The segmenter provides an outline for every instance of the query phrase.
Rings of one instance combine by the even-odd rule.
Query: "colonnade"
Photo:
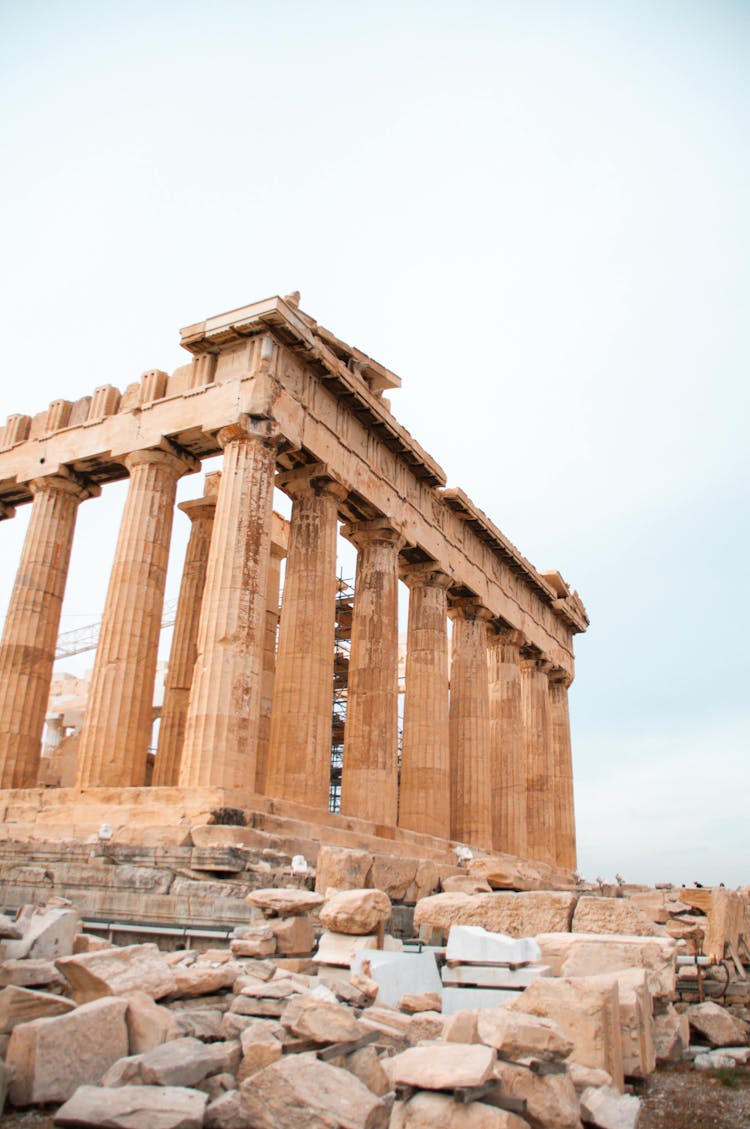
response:
[[[447,564],[417,558],[403,531],[385,516],[353,521],[344,503],[349,493],[324,463],[276,472],[278,431],[271,420],[246,416],[217,434],[224,458],[222,473],[207,476],[204,497],[180,505],[191,524],[169,665],[153,784],[255,790],[324,811],[329,797],[336,549],[339,519],[349,519],[342,532],[358,550],[341,796],[341,812],[385,828],[400,828],[575,867],[575,840],[567,692],[570,680],[516,630],[456,583]],[[177,481],[200,466],[194,456],[165,440],[155,449],[131,452],[124,460],[129,482],[80,742],[77,783],[80,788],[140,786],[144,782],[159,634]],[[31,483],[32,513],[0,649],[0,788],[35,786],[61,606],[79,503],[100,491],[66,470]],[[293,499],[284,593],[276,650],[275,616],[268,617],[278,594],[279,556],[272,551],[272,498],[275,483]],[[398,579],[410,589],[402,750],[398,749]]]

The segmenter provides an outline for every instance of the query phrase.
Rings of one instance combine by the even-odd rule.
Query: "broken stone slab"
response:
[[[640,1115],[640,1100],[636,1097],[621,1093],[613,1086],[598,1087],[584,1090],[580,1100],[581,1114],[585,1122],[600,1129],[637,1129]]]
[[[340,1004],[321,1001],[307,997],[297,997],[287,1005],[281,1017],[284,1027],[300,1038],[321,1044],[353,1041],[359,1038],[365,1031],[348,1008]]]
[[[504,966],[473,964],[462,964],[460,965],[445,965],[442,970],[441,977],[444,986],[470,986],[477,987],[520,990],[528,986],[537,978],[551,976],[553,971],[549,965],[526,965],[519,968]]]
[[[15,959],[3,961],[0,965],[0,988],[12,985],[20,987],[36,988],[41,987],[67,987],[67,983],[51,961],[38,959]]]
[[[247,1129],[248,1124],[242,1105],[241,1096],[238,1089],[233,1089],[210,1102],[206,1109],[203,1123],[204,1129]]]
[[[119,995],[135,990],[143,991],[156,1000],[173,994],[176,986],[175,976],[155,944],[145,943],[66,957],[56,961],[56,966],[70,984],[73,997],[76,1002],[82,1004],[104,996]]]
[[[115,947],[110,941],[90,934],[80,933],[74,937],[72,952],[73,955],[78,955],[82,953],[98,951]]]
[[[22,938],[24,930],[21,923],[11,920],[4,914],[0,914],[0,940],[17,940]]]
[[[541,959],[552,967],[554,975],[569,977],[595,975],[635,967],[647,968],[649,989],[653,997],[669,999],[674,993],[677,946],[672,938],[646,938],[629,935],[569,933],[556,933],[539,934],[535,938],[541,950]]]
[[[215,965],[197,961],[188,967],[172,966],[171,970],[176,986],[168,995],[176,998],[192,998],[214,994],[232,986],[242,971],[241,965],[234,961]]]
[[[276,940],[277,953],[281,956],[307,955],[315,948],[315,929],[311,920],[305,916],[298,915],[268,920],[269,925]]]
[[[721,1049],[697,1054],[693,1060],[693,1065],[695,1069],[702,1071],[724,1069],[734,1069],[737,1064],[733,1057],[724,1053]]]
[[[395,1085],[413,1086],[422,1089],[434,1090],[480,1086],[492,1077],[496,1061],[496,1053],[493,1048],[480,1044],[465,1045],[457,1043],[444,1043],[431,1046],[412,1047],[395,1056],[389,1064],[391,1077]]]
[[[712,1001],[689,1006],[686,1013],[690,1027],[709,1042],[713,1048],[742,1045],[748,1043],[748,1027],[724,1008]]]
[[[471,879],[485,881],[493,890],[532,891],[544,888],[542,868],[511,855],[498,854],[491,857],[472,859],[468,865],[468,873]]]
[[[76,1005],[69,999],[53,994],[20,987],[9,986],[0,990],[0,1033],[9,1034],[16,1025],[40,1018],[58,1015],[73,1010]]]
[[[504,934],[491,932],[481,926],[463,925],[451,925],[445,955],[448,962],[484,964],[519,965],[538,962],[541,957],[541,951],[537,943],[530,937],[516,939]]]
[[[5,1063],[13,1070],[9,1097],[15,1106],[67,1101],[79,1085],[98,1082],[111,1065],[128,1053],[128,1039],[125,1017],[127,1002],[122,999],[100,999],[83,1005],[62,1015],[34,1020],[16,1027],[11,1036]]]
[[[567,1070],[576,1090],[579,1094],[590,1087],[612,1086],[612,1079],[608,1072],[602,1069],[587,1067],[574,1061],[568,1061]]]
[[[582,1065],[607,1070],[620,1092],[624,1086],[622,1043],[618,986],[615,978],[539,978],[506,1006],[511,1009],[555,1020],[573,1045],[573,1058]]]
[[[654,1016],[654,1047],[657,1065],[664,1065],[679,1062],[689,1045],[689,1022],[686,1015],[677,1013],[672,1004],[667,1004],[661,1011],[657,1011]]]
[[[199,1007],[180,1010],[174,1013],[177,1029],[171,1037],[188,1036],[200,1039],[204,1041],[221,1041],[227,1038],[236,1038],[238,1033],[234,1032],[228,1035],[224,1034],[224,1013],[217,1008]]]
[[[338,1066],[348,1071],[357,1077],[372,1093],[381,1098],[386,1096],[391,1090],[391,1083],[381,1063],[378,1053],[371,1044],[347,1055],[343,1055],[332,1061],[332,1065]]]
[[[397,1006],[399,1000],[407,993],[419,993],[442,994],[440,976],[433,952],[411,953],[396,952],[367,948],[358,952],[351,963],[354,972],[366,971],[367,976],[378,984],[378,1001],[393,1007]]]
[[[80,932],[80,916],[76,910],[69,908],[49,908],[34,913],[29,919],[22,937],[18,940],[5,941],[5,960],[11,960],[27,958],[50,961],[67,956],[73,952],[74,937]]]
[[[319,849],[316,862],[316,878],[315,887],[316,891],[325,895],[327,890],[331,888],[339,891],[344,890],[360,889],[366,887],[368,875],[373,864],[373,857],[369,852],[338,847],[322,844]]]
[[[442,1005],[441,993],[437,992],[423,992],[418,994],[408,993],[401,997],[398,1001],[396,1005],[400,1011],[412,1015],[428,1011],[433,1011],[440,1012]]]
[[[461,893],[469,895],[492,892],[492,888],[483,878],[476,878],[466,875],[449,875],[441,880],[441,892],[448,893]]]
[[[262,1021],[254,1021],[242,1032],[240,1038],[242,1055],[237,1074],[237,1081],[241,1082],[281,1058],[283,1047],[282,1043]]]
[[[527,1102],[524,1117],[530,1124],[559,1129],[582,1129],[579,1098],[572,1081],[566,1073],[539,1075],[519,1065],[498,1061],[495,1070],[495,1076],[501,1084],[500,1092],[504,1096]]]
[[[391,912],[391,903],[389,897],[381,890],[371,889],[341,891],[326,901],[319,912],[320,923],[325,929],[336,933],[360,936],[374,933],[389,920]]]
[[[590,978],[605,981],[610,978],[617,980],[624,1073],[626,1077],[647,1078],[656,1068],[656,1058],[654,1042],[653,1002],[649,991],[646,970],[635,968]]]
[[[291,980],[280,980],[245,986],[235,997],[230,1006],[230,1012],[253,1016],[277,1018],[281,1016],[288,1001],[291,997],[299,994],[299,990]]]
[[[274,955],[277,949],[277,941],[272,929],[265,924],[244,930],[242,937],[234,939],[230,942],[230,949],[233,957],[263,958]]]
[[[143,1054],[124,1057],[114,1063],[101,1079],[102,1086],[114,1088],[132,1084],[191,1087],[213,1074],[236,1072],[240,1059],[240,1045],[238,1041],[208,1044],[189,1037],[181,1037],[158,1046]]]
[[[78,1088],[71,1098],[60,1108],[54,1118],[55,1126],[74,1126],[83,1129],[202,1129],[208,1096],[196,1090],[177,1087],[135,1085],[114,1089],[85,1085]]]
[[[390,1105],[375,1095],[352,1073],[319,1060],[312,1055],[303,1054],[285,1057],[255,1074],[240,1085],[241,1101],[247,1124],[256,1129],[337,1129],[386,1129],[390,1118]]]
[[[490,1010],[478,1010],[476,1014],[476,1031],[478,1039],[486,1045],[493,1048],[504,1058],[514,1059],[535,1058],[544,1061],[561,1062],[573,1052],[573,1042],[567,1037],[558,1023],[548,1018],[500,1007]]]
[[[563,891],[531,891],[522,893],[502,892],[474,895],[454,893],[434,895],[417,902],[413,921],[416,927],[424,925],[447,932],[452,925],[478,925],[489,931],[506,934],[516,938],[533,937],[539,933],[564,932],[568,930],[577,898],[575,893]]]
[[[178,1017],[168,1009],[155,1003],[149,995],[140,991],[128,993],[127,1002],[126,1023],[128,1035],[128,1051],[130,1055],[143,1054],[162,1044],[178,1037],[180,1033]]]
[[[574,912],[571,932],[576,933],[601,934],[622,934],[634,936],[665,936],[665,931],[662,926],[655,924],[637,905],[626,898],[615,898],[588,896],[580,896]]]
[[[253,891],[244,899],[248,904],[262,910],[265,914],[283,917],[289,917],[307,913],[318,909],[325,900],[323,894],[305,889],[289,888],[267,888]]]
[[[349,968],[353,964],[358,953],[363,950],[372,950],[384,952],[401,952],[403,948],[402,942],[396,938],[386,935],[384,939],[382,950],[377,950],[378,939],[376,934],[354,935],[326,931],[320,936],[317,950],[312,959],[317,963]]]
[[[528,1123],[516,1115],[480,1102],[460,1103],[443,1094],[432,1092],[416,1093],[407,1103],[397,1102],[394,1107],[389,1129],[528,1129]]]

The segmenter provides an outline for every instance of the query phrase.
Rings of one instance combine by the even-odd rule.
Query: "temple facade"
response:
[[[8,520],[23,503],[32,505],[30,520],[0,646],[0,790],[35,789],[61,611],[79,505],[95,505],[110,481],[129,479],[77,755],[77,790],[141,788],[144,784],[168,557],[178,480],[200,470],[202,459],[223,454],[222,472],[207,476],[201,496],[180,505],[191,524],[167,677],[152,789],[218,788],[294,802],[314,814],[328,812],[336,594],[336,547],[339,531],[357,549],[341,785],[341,812],[387,831],[396,828],[574,869],[576,856],[568,692],[574,673],[573,636],[589,624],[581,601],[556,572],[539,573],[460,489],[448,488],[442,469],[395,419],[385,394],[401,385],[397,376],[313,321],[292,296],[271,298],[185,328],[180,340],[193,359],[172,374],[151,370],[122,393],[107,384],[77,402],[57,400],[37,416],[13,415],[0,435],[0,516]],[[398,579],[409,592],[402,749],[398,744]],[[281,536],[272,508],[275,487],[291,498],[291,520]],[[276,631],[281,556],[286,556],[284,592]]]

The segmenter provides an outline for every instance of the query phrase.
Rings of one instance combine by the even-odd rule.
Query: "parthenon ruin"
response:
[[[357,553],[339,818],[365,821],[377,834],[430,836],[574,869],[576,858],[568,694],[574,671],[572,638],[589,625],[582,602],[557,572],[539,573],[459,488],[447,488],[443,470],[396,421],[385,394],[401,385],[396,375],[317,324],[292,295],[267,299],[185,328],[180,341],[193,359],[172,374],[150,370],[122,393],[106,384],[76,402],[58,399],[37,416],[12,415],[0,435],[0,517],[13,518],[16,507],[31,502],[31,516],[0,646],[0,787],[9,803],[38,788],[42,734],[78,506],[120,478],[129,480],[79,745],[75,789],[63,789],[69,802],[144,790],[158,644],[177,482],[200,469],[202,460],[223,453],[222,472],[208,475],[202,496],[180,506],[192,524],[172,644],[152,787],[167,808],[180,795],[211,788],[239,808],[270,801],[294,804],[311,820],[328,818],[338,523]],[[278,639],[272,612],[278,605],[280,556],[271,514],[275,486],[292,500]],[[408,586],[409,600],[402,750],[398,751],[398,579]]]

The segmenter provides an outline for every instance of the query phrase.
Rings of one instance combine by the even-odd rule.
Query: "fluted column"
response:
[[[547,675],[549,664],[534,653],[522,655],[521,662],[522,707],[524,727],[524,750],[526,769],[526,821],[527,853],[529,857],[550,863],[555,863],[554,779],[552,760],[551,722]]]
[[[275,676],[266,789],[269,794],[328,810],[330,777],[336,578],[336,551],[338,504],[347,491],[331,479],[324,466],[318,465],[279,476],[278,484],[293,500]]]
[[[146,761],[153,726],[153,694],[177,482],[182,475],[198,469],[198,461],[165,440],[160,448],[131,452],[123,460],[130,477],[106,599],[86,711],[83,720],[78,754],[77,781],[78,787],[116,787],[141,786],[145,783]]]
[[[523,640],[521,633],[506,626],[499,625],[490,630],[488,637],[490,742],[493,809],[493,846],[496,850],[524,856],[526,852],[526,822],[525,779],[520,662],[520,645]]]
[[[205,786],[255,788],[267,602],[266,590],[270,548],[274,473],[278,433],[273,421],[246,416],[243,422],[222,428],[217,437],[224,450],[224,463],[211,542],[198,639],[198,651],[191,690],[180,774],[180,787]]]
[[[401,577],[410,589],[408,618],[402,753],[399,798],[399,827],[445,838],[450,838],[450,754],[447,614],[447,591],[452,579],[433,564],[416,564],[402,567]]]
[[[354,601],[342,778],[341,812],[391,827],[396,825],[398,796],[398,555],[403,540],[384,518],[348,526],[344,533],[358,548]]]
[[[33,500],[30,519],[0,645],[0,788],[33,787],[36,783],[62,604],[68,571],[78,506],[83,499],[100,494],[98,487],[87,485],[63,469],[59,473],[30,483]]]
[[[462,842],[488,849],[492,847],[492,814],[487,643],[487,623],[492,617],[490,611],[474,599],[453,600],[449,612],[453,625],[450,704],[451,806],[451,837]]]
[[[197,650],[197,638],[220,476],[220,472],[206,475],[204,497],[180,503],[178,507],[191,521],[191,530],[184,562],[167,673],[156,757],[152,782],[152,786],[175,786],[178,782],[188,704]]]
[[[266,622],[263,655],[263,669],[261,683],[261,704],[257,745],[256,776],[256,791],[262,794],[266,793],[268,757],[276,662],[276,646],[280,615],[279,608],[281,562],[287,555],[288,534],[283,544],[278,537],[279,523],[288,524],[275,511],[272,516],[272,537],[270,549],[267,582]]]
[[[561,670],[553,670],[549,677],[549,695],[551,726],[552,754],[554,765],[555,832],[555,851],[557,864],[573,871],[576,867],[576,844],[572,755],[568,700],[568,691],[571,681],[571,677]]]

